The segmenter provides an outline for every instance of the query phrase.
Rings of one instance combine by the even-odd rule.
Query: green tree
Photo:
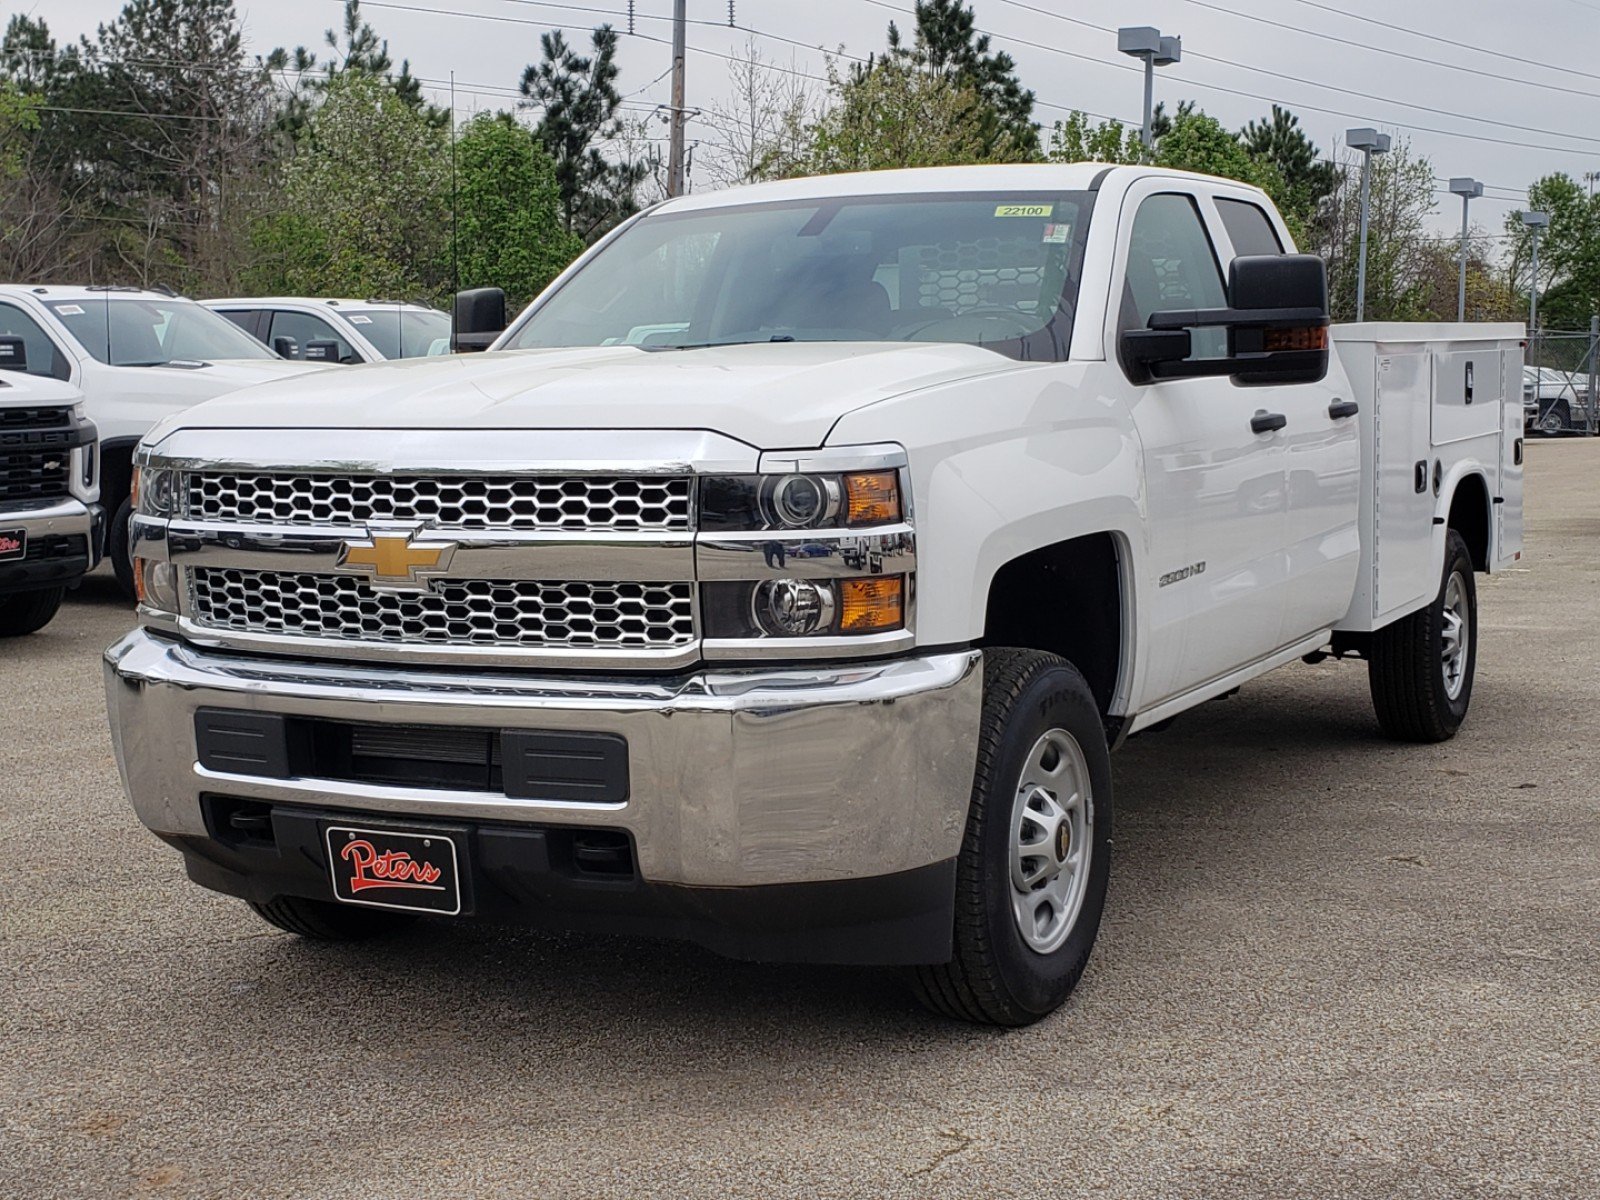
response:
[[[872,68],[843,78],[833,71],[828,102],[809,130],[809,143],[794,163],[787,164],[786,174],[811,174],[986,162],[1025,161],[1033,155],[992,134],[992,111],[971,89],[960,88],[943,76],[927,73],[892,58],[875,63]]]
[[[635,192],[650,170],[648,162],[610,161],[597,144],[622,134],[618,112],[622,99],[615,85],[619,70],[615,58],[619,38],[610,25],[601,25],[591,33],[591,55],[578,55],[558,29],[541,35],[541,62],[526,67],[520,85],[525,107],[537,109],[540,117],[534,132],[554,161],[564,224],[568,230],[589,241],[637,210]]]
[[[9,183],[19,178],[26,168],[29,139],[39,126],[39,111],[44,99],[36,94],[26,94],[11,80],[0,80],[0,182]]]
[[[440,299],[450,291],[449,218],[449,151],[447,134],[382,80],[363,72],[344,72],[328,82],[322,102],[297,138],[293,155],[283,169],[279,191],[282,206],[256,223],[247,285],[251,290],[367,297]]]
[[[1600,196],[1590,196],[1579,182],[1562,172],[1538,179],[1529,188],[1528,209],[1550,213],[1550,225],[1541,232],[1539,244],[1539,280],[1531,280],[1531,232],[1522,222],[1520,210],[1507,215],[1505,227],[1511,238],[1510,273],[1521,296],[1521,311],[1526,314],[1529,287],[1540,288],[1539,324],[1548,329],[1587,330],[1590,315],[1600,311]]]
[[[1143,152],[1138,129],[1131,129],[1114,120],[1091,124],[1087,115],[1080,111],[1073,111],[1066,120],[1055,122],[1046,150],[1046,159],[1051,162],[1068,163],[1087,161],[1111,164],[1129,164],[1141,161]]]
[[[1014,60],[1003,52],[991,52],[991,37],[976,30],[974,11],[959,0],[916,0],[912,44],[906,46],[897,27],[892,21],[888,28],[888,59],[949,81],[959,91],[970,91],[975,97],[989,137],[1004,137],[1019,159],[1038,155],[1038,129],[1033,119],[1034,93],[1021,87]]]
[[[430,105],[423,95],[421,82],[410,73],[408,60],[403,59],[397,72],[387,44],[361,14],[358,0],[345,0],[342,29],[326,29],[323,42],[331,56],[319,66],[317,54],[301,46],[291,51],[281,47],[270,52],[264,61],[265,68],[284,79],[284,94],[278,120],[280,128],[292,134],[303,128],[335,79],[343,73],[360,73],[385,81],[406,105],[424,114],[431,124],[448,129],[450,110]]]
[[[1316,146],[1305,133],[1294,114],[1274,103],[1270,119],[1248,123],[1241,132],[1240,139],[1252,157],[1271,166],[1282,181],[1282,200],[1286,217],[1292,216],[1302,229],[1310,229],[1320,216],[1337,183],[1337,167],[1333,162],[1325,160]]]
[[[1427,225],[1434,208],[1434,171],[1428,159],[1416,156],[1407,141],[1396,137],[1389,153],[1373,156],[1367,265],[1366,316],[1368,320],[1418,320],[1437,313],[1437,288],[1431,294],[1427,282],[1439,242],[1429,235]],[[1328,200],[1327,218],[1304,248],[1320,253],[1328,261],[1330,300],[1335,320],[1354,320],[1356,304],[1360,213],[1360,159],[1352,155],[1341,165],[1334,190]]]
[[[520,308],[554,278],[583,248],[584,242],[563,225],[555,165],[541,144],[508,114],[478,115],[462,129],[456,148],[458,180],[456,211],[460,287],[497,286],[504,288],[513,307]]]

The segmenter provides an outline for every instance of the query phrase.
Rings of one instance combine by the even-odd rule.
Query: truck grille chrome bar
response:
[[[693,583],[441,580],[428,592],[385,592],[358,578],[319,574],[202,567],[190,571],[193,620],[202,627],[256,634],[274,634],[381,643],[632,651],[669,649],[691,645],[696,637]]]
[[[604,532],[687,531],[691,525],[691,481],[687,476],[623,477],[470,476],[260,474],[195,471],[188,474],[184,498],[187,517],[198,520],[295,525],[357,525],[372,521],[419,522],[450,530],[486,529]]]

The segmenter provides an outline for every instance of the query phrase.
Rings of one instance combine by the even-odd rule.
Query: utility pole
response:
[[[672,87],[668,173],[668,196],[680,196],[685,192],[684,155],[686,32],[686,0],[674,0]]]
[[[1362,151],[1364,155],[1361,182],[1361,189],[1356,314],[1357,323],[1365,319],[1366,271],[1370,214],[1370,192],[1373,155],[1389,152],[1391,144],[1390,136],[1369,128],[1359,128],[1346,131],[1346,143],[1349,148]]]
[[[1538,250],[1540,233],[1550,225],[1550,216],[1548,212],[1526,211],[1521,214],[1521,223],[1529,229],[1532,241],[1529,325],[1530,338],[1538,340]]]
[[[1461,228],[1458,297],[1458,322],[1465,322],[1465,307],[1469,235],[1468,208],[1471,199],[1483,196],[1484,186],[1481,182],[1471,178],[1451,178],[1448,185],[1450,192],[1462,196],[1462,224]]]
[[[1154,75],[1154,67],[1171,65],[1181,60],[1181,37],[1164,36],[1155,27],[1123,27],[1118,30],[1118,48],[1120,52],[1142,60],[1144,64],[1144,97],[1141,142],[1147,154],[1153,146],[1153,131],[1152,126]]]

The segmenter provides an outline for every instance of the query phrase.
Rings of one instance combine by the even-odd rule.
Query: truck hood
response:
[[[241,359],[237,360],[212,360],[199,367],[124,367],[117,370],[138,373],[139,378],[169,395],[191,399],[196,403],[254,385],[308,374],[328,369],[327,365],[275,359]]]
[[[819,446],[840,416],[865,405],[930,386],[1019,368],[1023,364],[975,346],[926,343],[764,343],[688,350],[645,351],[632,346],[515,351],[396,361],[327,369],[311,377],[266,384],[208,402],[167,423],[160,432],[181,428],[577,429],[689,429],[717,431],[763,449]]]

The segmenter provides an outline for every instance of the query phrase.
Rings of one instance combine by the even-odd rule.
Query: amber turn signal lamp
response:
[[[902,518],[897,471],[847,474],[844,478],[846,501],[846,523],[851,526],[896,523]]]
[[[849,578],[840,584],[840,633],[867,633],[901,628],[904,621],[904,576]]]
[[[147,598],[145,584],[145,562],[143,558],[135,557],[132,561],[132,576],[137,603],[144,604]]]
[[[1297,351],[1319,351],[1328,349],[1328,332],[1326,327],[1298,327],[1266,330],[1264,344],[1266,352]]]

